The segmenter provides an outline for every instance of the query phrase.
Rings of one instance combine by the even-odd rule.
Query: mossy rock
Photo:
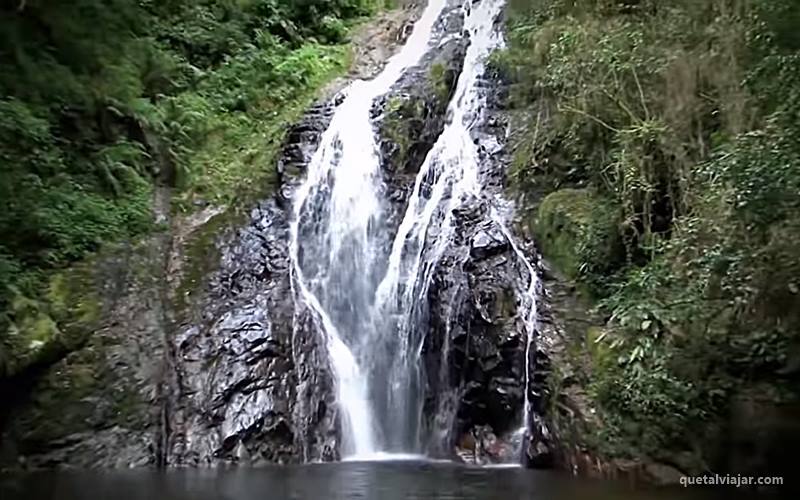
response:
[[[82,345],[91,334],[99,325],[101,306],[96,279],[92,271],[91,260],[86,263],[79,264],[51,275],[42,296],[38,298],[31,298],[18,293],[14,298],[11,305],[11,320],[6,333],[6,344],[8,360],[2,368],[2,375],[13,376],[35,365],[42,365],[54,362],[64,354]]]
[[[24,455],[46,452],[71,435],[96,431],[117,425],[126,428],[142,427],[149,409],[140,392],[136,373],[120,355],[124,350],[118,347],[120,339],[108,334],[107,327],[114,314],[111,309],[122,290],[116,290],[118,282],[127,284],[138,279],[128,271],[139,261],[127,259],[126,248],[106,247],[102,252],[80,263],[51,274],[38,300],[20,298],[13,322],[19,342],[11,372],[5,388],[9,396],[7,431],[9,447],[3,452]]]
[[[589,189],[563,189],[547,195],[539,207],[533,230],[544,256],[553,263],[562,272],[570,278],[588,277],[605,274],[618,267],[624,260],[624,249],[620,235],[620,212],[610,200],[606,199]]]
[[[448,104],[453,96],[461,64],[461,45],[454,43],[443,49],[439,57],[426,72],[412,79],[412,83],[388,99],[383,110],[384,117],[379,127],[379,132],[385,168],[394,173],[406,175],[416,175],[423,163],[427,154],[434,145],[445,125]]]
[[[404,173],[414,173],[414,166],[409,165],[410,161],[410,151],[416,138],[414,133],[420,131],[424,125],[425,112],[424,103],[407,97],[392,97],[388,102],[384,112],[386,116],[382,124],[382,134],[390,148],[388,155],[388,167],[393,171]]]
[[[495,315],[503,321],[511,321],[516,317],[517,311],[517,300],[515,292],[512,287],[504,287],[498,294],[495,301]]]
[[[384,113],[385,117],[380,128],[387,166],[390,171],[397,173],[415,175],[421,166],[427,153],[433,145],[443,126],[446,101],[439,100],[436,90],[432,89],[420,95],[410,94],[395,96],[388,100]]]
[[[40,453],[55,442],[76,433],[93,431],[118,425],[127,428],[139,428],[145,425],[147,420],[148,404],[139,393],[135,385],[135,377],[109,359],[109,347],[102,338],[95,337],[83,348],[70,354],[47,370],[40,378],[25,383],[33,382],[29,389],[24,410],[14,414],[10,430],[20,454]]]
[[[458,76],[458,72],[452,68],[448,68],[444,63],[438,62],[432,65],[428,77],[429,85],[431,86],[437,99],[437,105],[440,112],[445,111],[448,103],[453,95]]]
[[[247,219],[244,211],[235,207],[231,207],[214,215],[203,224],[193,230],[182,244],[182,249],[180,253],[182,259],[180,277],[172,303],[173,312],[178,319],[184,319],[194,299],[201,291],[207,282],[206,277],[219,265],[220,253],[217,244],[218,240],[226,231],[243,225]]]

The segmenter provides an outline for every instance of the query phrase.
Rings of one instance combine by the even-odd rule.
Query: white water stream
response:
[[[487,56],[504,43],[496,22],[505,0],[466,1],[463,8],[466,15],[464,30],[469,33],[470,42],[454,96],[448,108],[448,122],[420,169],[403,218],[395,235],[388,234],[384,202],[381,198],[381,168],[376,133],[369,114],[376,99],[385,94],[433,47],[436,24],[446,7],[446,0],[430,0],[407,42],[374,80],[352,82],[336,111],[308,167],[307,177],[295,192],[290,237],[293,283],[306,306],[319,318],[335,379],[342,426],[342,457],[353,459],[382,458],[388,453],[418,454],[423,452],[421,379],[419,359],[424,339],[418,329],[415,303],[427,295],[435,265],[454,237],[453,212],[467,200],[482,195],[480,155],[471,133],[473,126],[482,122],[486,93],[479,86]],[[527,302],[529,327],[527,349],[530,345],[535,314],[535,272],[526,260],[531,280]],[[519,258],[525,259],[506,229],[505,233]],[[526,383],[526,416],[529,408]]]

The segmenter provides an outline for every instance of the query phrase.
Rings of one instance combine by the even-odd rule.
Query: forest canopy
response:
[[[288,124],[332,73],[346,69],[349,54],[345,46],[348,25],[384,3],[376,0],[14,0],[0,5],[0,342],[25,303],[35,300],[48,274],[98,249],[102,243],[139,235],[153,228],[151,203],[154,186],[175,187],[174,204],[178,210],[198,202],[228,202],[241,194],[243,184],[267,188],[273,174],[270,162]]]
[[[606,321],[603,329],[570,339],[576,360],[588,368],[582,381],[608,423],[606,435],[594,437],[607,455],[629,456],[643,453],[669,461],[671,451],[690,448],[707,452],[721,436],[720,427],[736,398],[752,398],[752,394],[776,404],[798,400],[797,386],[800,346],[800,90],[800,3],[793,0],[510,0],[509,48],[494,59],[511,79],[515,157],[511,173],[513,187],[530,205],[529,225],[545,257],[580,287]]]

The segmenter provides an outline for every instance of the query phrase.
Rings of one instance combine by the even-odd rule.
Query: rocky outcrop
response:
[[[193,298],[173,342],[178,383],[173,394],[167,463],[171,465],[187,465],[208,464],[217,459],[238,459],[268,455],[273,460],[282,461],[292,454],[292,437],[290,432],[277,436],[276,443],[268,438],[286,428],[291,414],[285,406],[283,393],[276,399],[275,393],[281,393],[291,386],[291,332],[280,328],[280,314],[286,312],[286,306],[267,308],[274,290],[285,294],[288,274],[285,255],[281,256],[269,232],[257,233],[259,219],[265,220],[260,206],[252,213],[250,224],[231,238],[231,244],[222,247],[221,266],[199,298]],[[246,447],[258,437],[263,438],[269,452]]]
[[[300,122],[288,132],[277,166],[279,182],[283,189],[279,193],[279,199],[284,207],[291,198],[291,182],[286,182],[297,177],[303,172],[313,156],[322,134],[327,128],[332,118],[336,105],[340,104],[343,96],[338,93],[332,100],[316,104],[307,111]]]
[[[208,466],[239,463],[284,463],[338,459],[340,435],[333,376],[317,318],[299,302],[293,286],[288,251],[288,214],[293,192],[339,102],[336,96],[310,109],[300,123],[289,131],[278,169],[282,189],[243,214],[238,209],[210,210],[195,224],[156,235],[136,247],[115,250],[99,260],[89,274],[102,292],[99,325],[82,345],[34,379],[33,390],[23,389],[7,420],[2,443],[4,463],[27,466],[124,467],[143,466]],[[421,300],[426,329],[421,362],[424,368],[425,414],[432,455],[453,457],[457,448],[462,459],[476,463],[515,462],[523,452],[540,466],[549,454],[546,426],[540,421],[523,422],[526,394],[536,412],[543,410],[545,360],[538,349],[527,350],[528,330],[524,298],[531,275],[489,207],[488,198],[502,191],[507,160],[503,146],[505,124],[499,112],[505,90],[493,74],[486,74],[486,125],[474,133],[480,150],[486,197],[467,200],[454,216],[456,236],[434,264],[432,285]],[[447,107],[462,67],[467,40],[449,36],[462,31],[462,11],[453,7],[438,25],[436,48],[374,107],[385,181],[383,197],[391,202],[389,230],[398,225],[416,174],[447,121]],[[534,429],[527,437],[517,430],[523,427]]]
[[[462,31],[464,22],[463,12],[453,4],[439,21],[439,27],[431,43],[438,48],[424,56],[417,67],[409,70],[389,93],[376,100],[372,109],[372,116],[376,124],[377,139],[384,181],[382,199],[388,200],[386,228],[393,235],[400,223],[414,184],[416,176],[426,157],[444,128],[447,120],[447,108],[453,96],[457,79],[462,70],[468,39],[454,36]]]
[[[538,331],[530,332],[534,337],[528,350],[528,322],[530,273],[490,206],[502,199],[508,158],[505,142],[506,121],[503,112],[506,89],[499,75],[489,68],[480,84],[486,91],[482,125],[473,131],[473,139],[479,150],[483,191],[480,197],[462,201],[454,216],[453,238],[437,262],[429,264],[434,268],[432,283],[425,298],[424,316],[428,319],[422,351],[426,392],[424,415],[436,415],[427,422],[431,454],[448,457],[455,456],[466,462],[479,464],[523,461],[533,467],[550,467],[553,459],[551,437],[543,416],[547,405],[549,359],[545,350],[539,347]],[[384,149],[384,164],[390,178],[401,184],[404,171],[415,172],[421,163],[413,154],[404,156],[393,135],[390,117],[386,116],[380,130],[390,146]],[[419,110],[433,110],[422,97],[407,91],[400,95]],[[416,127],[403,132],[418,145],[424,143],[425,128]],[[527,389],[531,412],[526,415],[524,408]],[[527,254],[536,263],[536,251]],[[430,89],[421,95],[430,96]]]
[[[444,128],[447,107],[453,95],[457,78],[461,71],[467,42],[464,38],[454,38],[443,42],[428,60],[424,61],[417,70],[409,72],[392,92],[376,102],[374,111],[379,122],[378,134],[381,139],[379,146],[382,158],[382,165],[387,175],[394,177],[403,176],[407,180],[413,180],[427,155]],[[451,29],[458,27],[457,20],[450,23],[454,25]]]
[[[251,211],[247,224],[242,229],[225,234],[218,243],[220,267],[192,302],[176,332],[173,343],[178,391],[173,395],[169,431],[168,465],[207,465],[219,462],[258,462],[281,463],[335,458],[335,406],[330,399],[332,383],[324,350],[316,340],[319,336],[312,322],[294,317],[295,307],[289,272],[286,214],[272,201],[266,201]]]
[[[463,441],[466,433],[480,443],[487,430],[478,430],[487,425],[494,435],[507,435],[520,427],[525,386],[525,327],[516,292],[526,289],[527,272],[512,254],[509,242],[494,222],[485,220],[487,205],[475,199],[475,204],[459,212],[456,224],[458,237],[439,262],[427,300],[430,313],[430,327],[423,353],[427,375],[431,378],[426,413],[443,413],[449,409],[442,407],[442,397],[453,391],[457,396],[457,404],[448,410],[453,411],[450,451],[456,439]]]
[[[80,294],[80,310],[95,310],[94,321],[75,325],[84,331],[82,343],[73,347],[73,351],[51,365],[12,381],[3,388],[3,433],[0,439],[1,465],[7,467],[49,467],[58,466],[115,468],[157,464],[161,452],[163,387],[161,383],[166,368],[164,339],[166,317],[162,308],[163,298],[164,240],[159,235],[134,247],[124,246],[97,257],[88,265],[75,268],[64,275],[67,281],[76,280],[85,289],[97,290],[96,294]]]

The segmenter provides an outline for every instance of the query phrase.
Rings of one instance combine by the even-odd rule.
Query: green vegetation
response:
[[[386,104],[380,126],[380,134],[384,140],[384,146],[389,146],[386,153],[388,168],[398,173],[415,175],[424,160],[424,156],[432,144],[427,141],[434,141],[438,135],[437,127],[442,127],[448,104],[453,94],[458,72],[443,62],[436,61],[432,64],[426,78],[423,92],[404,93],[390,98]]]
[[[800,317],[800,105],[800,3],[790,0],[511,0],[508,49],[493,59],[512,80],[512,105],[515,115],[515,157],[512,174],[513,189],[536,201],[530,220],[547,258],[580,283],[607,321],[605,333],[592,340],[606,346],[598,358],[596,345],[583,345],[590,367],[584,381],[608,424],[602,445],[608,454],[662,457],[679,450],[699,450],[702,456],[713,453],[715,430],[724,420],[732,399],[749,387],[770,385],[775,400],[796,400]],[[585,331],[574,337],[586,343]]]
[[[59,334],[59,306],[48,301],[46,288],[52,272],[84,257],[105,242],[133,237],[152,229],[151,197],[155,186],[173,187],[175,209],[188,211],[194,203],[227,203],[268,189],[273,179],[273,160],[289,123],[299,115],[323,83],[349,66],[346,35],[350,24],[384,4],[384,0],[20,0],[0,6],[0,374],[14,371],[12,358]]]
[[[614,265],[619,262],[623,249],[617,229],[617,212],[611,203],[605,202],[587,189],[574,189],[568,188],[553,192],[542,201],[533,228],[537,235],[537,241],[549,258],[555,262],[564,273],[571,277],[583,276],[588,277],[604,274],[614,269]]]

